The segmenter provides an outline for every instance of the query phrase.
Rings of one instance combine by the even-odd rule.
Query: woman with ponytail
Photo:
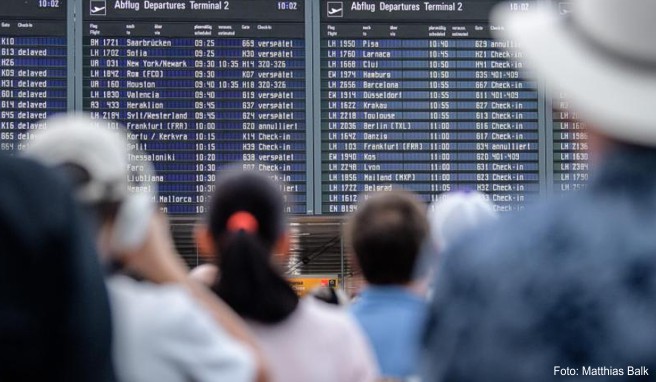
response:
[[[206,225],[198,230],[197,239],[200,249],[216,257],[216,265],[200,277],[210,284],[211,289],[247,322],[263,352],[273,382],[364,382],[377,380],[377,372],[374,359],[368,344],[357,326],[347,314],[312,298],[299,299],[273,262],[273,254],[286,254],[290,246],[284,210],[285,202],[278,183],[262,173],[230,171],[220,175],[211,203]]]

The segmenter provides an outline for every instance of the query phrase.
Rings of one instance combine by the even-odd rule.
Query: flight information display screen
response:
[[[487,17],[496,1],[472,1],[460,2],[418,1],[389,2],[371,1],[331,1],[321,0],[321,115],[322,213],[340,213],[352,211],[361,192],[390,189],[393,183],[417,192],[427,201],[436,200],[443,191],[476,190],[489,194],[500,210],[517,210],[538,196],[541,190],[540,128],[538,84],[523,80],[521,58],[502,50],[512,43],[492,40]],[[513,3],[519,12],[535,5],[529,2]],[[507,59],[520,59],[519,63]]]
[[[129,139],[144,158],[153,161],[157,174],[153,180],[159,184],[159,201],[163,209],[171,215],[192,215],[204,212],[206,202],[213,189],[217,171],[227,164],[242,162],[244,167],[276,172],[283,182],[288,201],[288,213],[305,214],[307,210],[306,84],[305,9],[303,1],[237,0],[213,1],[83,0],[83,107],[95,118],[120,121],[127,127]]]
[[[493,31],[504,27],[488,22],[490,10],[501,2],[494,0],[467,0],[451,2],[432,0],[317,0],[309,1],[239,0],[4,0],[0,14],[0,152],[19,152],[49,115],[71,109],[88,111],[93,118],[124,125],[134,161],[152,160],[157,173],[134,181],[158,186],[157,201],[166,213],[181,220],[204,213],[219,170],[236,162],[244,168],[268,171],[284,184],[290,214],[340,214],[354,211],[363,193],[400,187],[417,192],[425,202],[441,199],[443,192],[477,190],[485,193],[500,211],[519,211],[535,200],[585,188],[589,176],[587,132],[564,92],[547,92],[551,85],[542,80],[526,80],[531,74],[520,53],[509,53],[514,43],[492,39]],[[537,6],[552,6],[563,15],[571,12],[569,3],[527,0],[504,3],[514,12],[525,12]]]
[[[566,93],[560,91],[553,100],[552,120],[553,124],[553,193],[562,194],[583,189],[589,180],[589,159],[588,134],[584,123],[580,121],[578,114],[571,106]]]
[[[553,146],[551,152],[553,159],[551,173],[553,177],[551,181],[552,192],[557,195],[564,195],[569,192],[584,189],[589,179],[589,157],[588,136],[585,124],[580,121],[578,114],[571,105],[567,93],[561,90],[556,92],[552,99],[551,131],[552,137],[551,142]],[[557,10],[561,17],[567,17],[573,10],[571,2],[564,2],[552,0],[551,5]]]
[[[1,4],[0,19],[0,151],[13,152],[20,151],[37,129],[43,128],[44,124],[38,121],[54,113],[67,111],[67,9],[65,0],[3,0]]]

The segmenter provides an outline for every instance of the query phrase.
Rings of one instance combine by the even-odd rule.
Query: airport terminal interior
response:
[[[656,44],[656,1],[585,0],[0,0],[0,381],[265,382],[545,382],[614,376],[619,381],[647,380],[656,367],[656,255]]]
[[[206,262],[192,240],[193,227],[205,211],[217,171],[233,163],[272,172],[283,183],[293,227],[292,256],[283,263],[290,277],[314,276],[356,289],[360,275],[349,259],[343,237],[343,216],[354,210],[362,193],[389,189],[392,184],[417,192],[425,202],[438,200],[443,192],[475,190],[485,193],[500,212],[523,210],[529,203],[584,188],[588,177],[587,135],[564,94],[548,97],[549,82],[523,79],[527,69],[510,41],[494,40],[492,35],[504,26],[490,23],[487,15],[498,2],[490,0],[447,2],[430,1],[230,0],[220,1],[146,0],[4,0],[0,12],[0,149],[18,154],[38,130],[45,128],[42,118],[65,111],[84,111],[96,120],[110,120],[114,127],[125,126],[133,159],[153,161],[156,174],[134,175],[135,180],[156,194],[156,200],[170,218],[178,250],[191,267]],[[569,2],[511,1],[509,6],[518,13],[534,7],[556,7],[562,16],[569,12]]]

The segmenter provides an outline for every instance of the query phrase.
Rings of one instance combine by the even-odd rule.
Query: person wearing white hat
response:
[[[444,193],[440,199],[431,203],[427,214],[430,231],[428,241],[424,245],[419,259],[415,268],[415,279],[427,282],[427,297],[431,301],[434,290],[434,275],[443,254],[448,253],[448,248],[459,240],[466,240],[469,235],[473,235],[488,224],[498,219],[498,213],[494,210],[494,205],[483,193],[476,191],[458,192]]]
[[[109,292],[114,334],[113,351],[116,374],[121,381],[252,381],[256,378],[256,364],[252,354],[229,334],[235,334],[231,317],[224,317],[217,322],[217,316],[234,315],[226,309],[217,308],[218,300],[206,298],[201,288],[188,283],[186,277],[187,269],[175,251],[166,221],[155,205],[156,184],[151,182],[154,175],[151,163],[144,159],[146,154],[130,151],[124,134],[110,128],[103,121],[95,121],[82,114],[68,114],[48,119],[48,129],[40,132],[28,146],[25,155],[61,171],[72,183],[76,198],[89,213],[95,224],[97,248],[103,263],[112,269],[106,280]]]
[[[428,213],[428,218],[433,245],[441,252],[446,250],[452,243],[456,241],[464,234],[476,227],[497,219],[497,213],[494,209],[494,205],[482,193],[475,191],[469,192],[453,192],[445,194],[443,198],[438,201],[431,203]]]
[[[513,13],[507,2],[493,10],[491,22],[499,38],[514,40],[534,75],[546,79],[550,89],[563,89],[584,120],[590,124],[595,162],[592,177],[587,189],[562,200],[552,200],[523,214],[501,221],[484,234],[450,246],[436,277],[435,293],[426,329],[422,373],[424,382],[443,381],[549,381],[567,378],[576,380],[589,376],[618,380],[644,379],[656,371],[656,155],[656,4],[654,0],[580,0],[572,2],[572,11],[565,17],[559,16],[556,10],[546,6],[523,13]]]

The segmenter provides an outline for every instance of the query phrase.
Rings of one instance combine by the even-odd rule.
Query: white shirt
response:
[[[228,381],[232,382],[253,381],[255,377],[255,368],[254,361],[250,353],[227,334],[192,298],[184,288],[178,285],[157,285],[145,282],[139,282],[124,276],[117,275],[109,278],[107,282],[111,303],[114,335],[113,354],[116,373],[120,381],[127,382]]]
[[[296,310],[282,322],[271,326],[251,321],[247,322],[253,331],[265,357],[272,382],[364,382],[375,381],[378,377],[376,362],[369,344],[353,319],[347,312],[310,297],[301,300]]]

